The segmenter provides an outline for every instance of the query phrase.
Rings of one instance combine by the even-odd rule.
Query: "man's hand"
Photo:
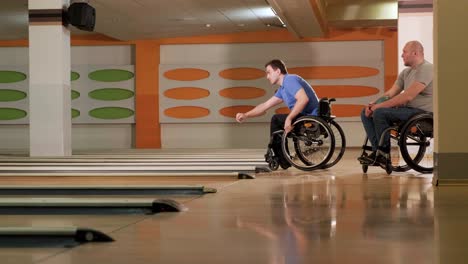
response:
[[[236,121],[240,123],[244,122],[247,118],[247,116],[243,113],[237,113],[236,116]]]
[[[289,133],[292,129],[291,122],[292,124],[291,120],[292,119],[286,118],[284,128],[284,133]]]
[[[371,103],[367,106],[366,105],[365,112],[365,116],[367,117],[371,117],[373,112],[372,107],[372,106],[375,104]]]

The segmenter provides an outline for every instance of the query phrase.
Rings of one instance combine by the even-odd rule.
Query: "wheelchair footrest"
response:
[[[372,149],[373,151],[372,146],[364,145],[363,144],[362,149],[368,151],[372,151]]]

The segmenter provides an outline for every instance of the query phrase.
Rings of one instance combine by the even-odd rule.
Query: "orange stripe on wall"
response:
[[[99,46],[106,45],[104,46],[115,45],[132,45],[136,43],[137,42],[129,41],[123,41],[116,39],[100,34],[89,34],[85,35],[75,35],[71,36],[71,45],[76,46]]]
[[[0,47],[28,47],[29,45],[29,41],[27,40],[1,40],[0,43]]]
[[[298,39],[285,29],[281,29],[268,31],[250,32],[246,32],[230,34],[225,34],[201,36],[189,37],[184,37],[170,38],[155,40],[154,41],[161,45],[174,44],[212,44],[235,43],[258,43],[281,42],[293,42],[336,41],[347,41],[370,40],[384,40],[390,38],[397,37],[397,32],[387,28],[348,29],[343,29],[329,28],[329,34],[325,37],[307,37]]]
[[[384,47],[385,59],[384,64],[385,70],[384,79],[385,91],[389,90],[393,85],[398,75],[398,58],[399,60],[398,51],[398,35],[394,32],[392,32],[396,34],[391,34],[386,38],[384,40]]]
[[[71,46],[98,46],[121,45],[132,45],[137,42],[131,41],[122,41],[108,37],[104,35],[100,34],[90,34],[88,35],[75,35],[71,36]],[[26,38],[21,40],[0,40],[0,47],[25,47],[29,46],[29,42]]]
[[[379,74],[379,70],[374,68],[357,66],[311,66],[307,67],[299,67],[289,68],[288,72],[292,74],[297,74],[306,79],[335,79],[356,78],[373,76]]]
[[[327,97],[330,98],[341,98],[360,97],[374,95],[379,93],[379,89],[373,87],[365,86],[343,85],[314,85],[313,88],[317,94],[319,98]]]
[[[136,133],[135,140],[137,148],[161,148],[161,133],[158,110],[159,108],[159,76],[157,73],[159,72],[160,50],[159,46],[155,45],[151,42],[136,42],[136,64],[135,69],[136,73],[135,77],[136,85],[135,107],[136,113],[136,126],[135,124]]]
[[[342,104],[335,104],[333,105],[332,106],[332,114],[338,117],[356,117],[360,116],[360,114],[365,105]]]

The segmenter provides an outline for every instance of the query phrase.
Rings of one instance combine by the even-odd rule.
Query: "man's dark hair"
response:
[[[280,69],[281,73],[284,74],[288,74],[287,69],[283,61],[282,61],[278,59],[275,59],[265,64],[265,69],[268,65],[269,66],[275,70]]]

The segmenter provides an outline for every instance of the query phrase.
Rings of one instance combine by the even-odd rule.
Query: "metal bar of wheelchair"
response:
[[[390,132],[391,130],[395,130],[398,131],[399,126],[392,126],[384,130],[380,137],[378,147],[378,151],[382,151],[379,148],[383,145],[384,141],[384,136],[385,138],[386,133],[389,133],[389,136],[392,137],[392,136]],[[397,138],[396,139],[399,137],[394,137],[393,135],[393,138]]]

